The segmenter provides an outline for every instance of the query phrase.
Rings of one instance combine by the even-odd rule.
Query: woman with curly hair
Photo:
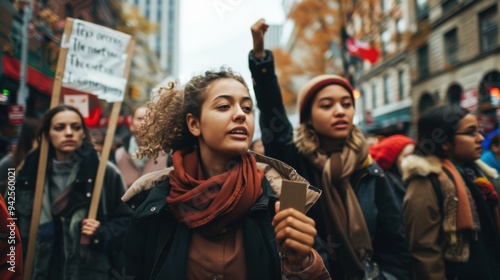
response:
[[[182,90],[176,89],[173,84],[159,90],[159,95],[149,106],[144,125],[139,130],[140,141],[144,144],[138,152],[138,156],[155,157],[161,149],[166,152],[173,151],[173,167],[147,174],[136,181],[122,198],[136,211],[126,239],[126,273],[139,279],[278,279],[296,277],[307,277],[311,279],[330,279],[321,257],[313,248],[316,232],[313,220],[297,210],[290,208],[279,211],[279,196],[282,179],[307,182],[289,167],[279,162],[247,151],[254,133],[253,103],[244,80],[229,69],[193,77]],[[310,187],[308,191],[307,209],[320,197],[318,190]],[[281,260],[277,245],[281,248]]]
[[[401,212],[397,205],[395,196],[382,170],[374,163],[369,155],[365,139],[358,127],[353,125],[354,109],[353,89],[349,81],[337,75],[320,75],[307,82],[299,93],[297,100],[300,122],[294,144],[293,137],[293,127],[287,117],[274,68],[272,52],[264,49],[264,36],[267,26],[262,19],[251,27],[254,46],[248,57],[257,101],[260,111],[260,123],[266,155],[276,158],[292,166],[312,184],[319,187],[323,192],[319,204],[309,211],[309,216],[315,220],[319,236],[329,244],[332,270],[339,279],[357,279],[383,277],[390,279],[408,279],[409,257],[402,226]]]
[[[479,160],[482,151],[481,144],[484,139],[481,133],[476,116],[455,104],[454,106],[435,107],[420,117],[418,124],[418,137],[414,154],[407,157],[402,164],[403,178],[407,185],[407,192],[403,203],[405,227],[409,243],[413,275],[414,279],[498,279],[500,275],[500,216],[498,206],[498,195],[492,182],[497,173]]]

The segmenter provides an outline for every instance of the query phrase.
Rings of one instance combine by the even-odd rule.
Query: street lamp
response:
[[[29,0],[24,1],[23,14],[22,39],[21,37],[21,65],[19,83],[19,88],[17,96],[17,104],[26,107],[26,100],[28,96],[29,90],[27,84],[27,69],[28,59],[29,29],[29,24],[31,20],[32,16],[32,2],[33,1]]]

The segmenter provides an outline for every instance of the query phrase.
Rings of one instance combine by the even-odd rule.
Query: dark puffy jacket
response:
[[[398,279],[409,279],[410,275],[409,271],[410,265],[409,256],[402,224],[401,209],[398,205],[394,192],[382,170],[375,162],[366,168],[353,173],[351,177],[351,184],[355,191],[366,221],[372,240],[372,244],[374,251],[374,259],[378,264],[383,273],[387,273]],[[266,50],[266,57],[262,59],[254,59],[251,51],[249,55],[249,64],[253,79],[254,89],[260,114],[260,126],[262,133],[262,139],[265,147],[266,155],[280,160],[296,169],[298,173],[315,186],[320,186],[319,182],[315,181],[314,168],[304,155],[300,153],[293,142],[293,128],[287,116],[274,68],[274,63],[272,53]],[[318,202],[307,214],[315,220],[319,235],[326,243],[330,242],[328,237],[323,218],[323,213]],[[343,279],[342,268],[336,262],[331,262],[332,271],[336,278]],[[332,244],[332,249],[337,245]]]
[[[109,279],[113,268],[120,270],[121,252],[125,232],[129,224],[132,212],[120,199],[125,190],[120,174],[116,167],[110,164],[106,168],[99,208],[96,219],[102,224],[87,246],[80,246],[80,236],[81,220],[87,217],[99,161],[97,154],[94,150],[88,147],[86,155],[81,156],[76,179],[67,187],[71,189],[67,197],[67,205],[59,216],[51,215],[51,220],[41,223],[38,230],[37,247],[35,255],[35,265],[33,269],[32,279],[87,279],[92,280]],[[27,246],[29,237],[35,189],[37,179],[36,175],[39,159],[39,151],[38,149],[28,155],[17,179],[16,200],[16,210],[15,214],[23,245],[23,255],[26,256]],[[52,206],[47,203],[42,203],[42,210],[51,213]],[[46,178],[51,175],[47,174]]]
[[[186,279],[187,263],[191,232],[184,224],[178,222],[171,214],[166,200],[170,191],[168,176],[172,168],[151,172],[137,180],[127,192],[123,199],[135,211],[131,226],[127,233],[125,250],[126,274],[141,279]],[[246,279],[282,279],[281,262],[279,258],[274,229],[271,224],[274,214],[274,205],[278,198],[276,190],[281,188],[282,179],[305,182],[293,169],[278,161],[259,155],[255,154],[257,161],[262,164],[259,168],[273,180],[273,186],[265,176],[262,180],[263,194],[249,211],[242,222],[247,275]],[[313,186],[309,186],[306,198],[306,210],[310,208],[317,200],[321,192]],[[325,261],[327,252],[324,244],[316,243],[315,248]]]

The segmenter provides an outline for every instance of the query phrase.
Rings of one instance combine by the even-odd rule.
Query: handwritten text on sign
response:
[[[68,49],[62,86],[91,93],[108,102],[119,102],[123,101],[127,81],[124,75],[127,58],[127,48],[132,36],[98,25],[80,20],[74,20],[73,28],[70,37],[69,41],[64,47]]]

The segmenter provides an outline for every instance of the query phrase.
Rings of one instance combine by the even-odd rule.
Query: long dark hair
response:
[[[16,167],[23,161],[25,157],[28,153],[33,147],[33,143],[35,139],[35,134],[37,130],[38,119],[30,118],[26,118],[22,126],[20,135],[17,143],[17,147],[13,155],[14,165]]]
[[[46,113],[42,118],[41,123],[37,132],[36,137],[38,144],[41,145],[42,137],[49,139],[49,133],[51,125],[52,120],[55,115],[63,111],[71,111],[76,113],[79,117],[85,137],[84,138],[81,146],[75,151],[78,155],[82,156],[87,155],[90,151],[94,149],[90,141],[90,136],[89,131],[84,122],[84,119],[80,112],[75,108],[71,106],[67,105],[60,105],[53,108]],[[53,157],[55,154],[55,150],[53,144],[49,142],[49,157]]]
[[[434,155],[440,158],[446,158],[446,154],[442,147],[443,144],[447,142],[454,143],[454,135],[458,127],[461,120],[471,112],[457,105],[446,105],[432,108],[425,112],[418,120],[418,136],[415,150],[415,154],[426,156],[430,155]]]

